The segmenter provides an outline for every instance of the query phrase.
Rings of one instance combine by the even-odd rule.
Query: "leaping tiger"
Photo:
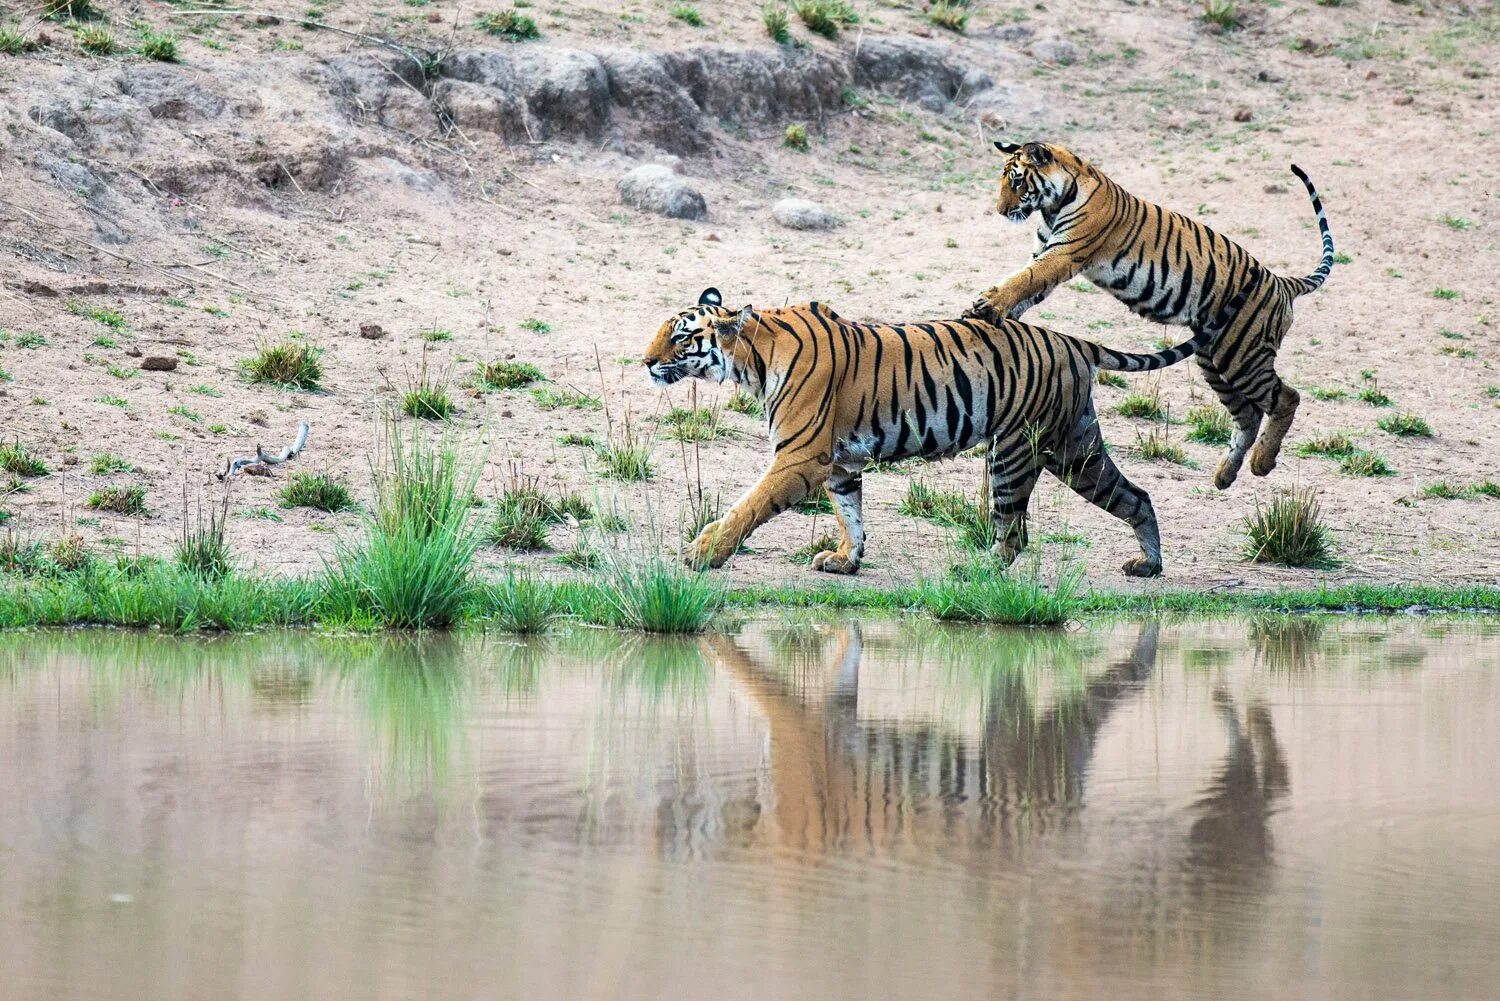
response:
[[[1299,403],[1299,394],[1275,373],[1276,353],[1291,324],[1294,300],[1320,288],[1334,264],[1334,246],[1321,201],[1308,176],[1294,164],[1291,168],[1309,192],[1321,234],[1322,257],[1314,273],[1302,279],[1275,274],[1237,244],[1201,223],[1132,195],[1098,169],[1059,144],[995,142],[1006,158],[997,201],[998,213],[1016,223],[1039,213],[1036,247],[1030,265],[983,293],[965,316],[1018,318],[1060,284],[1081,273],[1141,315],[1165,324],[1184,325],[1199,333],[1224,318],[1222,335],[1201,345],[1196,358],[1207,382],[1233,417],[1238,428],[1215,474],[1215,487],[1226,490],[1235,480],[1252,442],[1251,471],[1259,477],[1271,473]],[[1232,316],[1224,316],[1225,305],[1239,297],[1244,303]],[[1270,420],[1255,441],[1264,417]]]
[[[861,472],[868,462],[952,456],[979,443],[988,442],[989,505],[996,533],[995,553],[1007,566],[1026,545],[1026,507],[1041,470],[1046,469],[1092,503],[1131,525],[1142,551],[1122,568],[1128,576],[1155,576],[1163,572],[1158,527],[1150,497],[1123,476],[1105,451],[1091,395],[1097,370],[1149,371],[1177,363],[1203,348],[1215,328],[1210,325],[1184,344],[1152,354],[1125,353],[1018,321],[947,320],[891,325],[850,322],[819,302],[768,310],[724,308],[718,289],[710,288],[697,301],[662,324],[643,357],[652,379],[662,387],[689,377],[737,384],[763,401],[773,447],[771,467],[721,519],[705,526],[689,546],[689,565],[720,567],[754,529],[823,486],[833,506],[842,536],[838,549],[817,553],[811,566],[824,572],[852,574],[861,566],[866,539],[861,503]]]

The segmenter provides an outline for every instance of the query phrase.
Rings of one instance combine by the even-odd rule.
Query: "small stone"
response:
[[[174,371],[178,365],[178,358],[170,356],[146,356],[141,360],[140,367],[142,371],[163,371],[167,372]]]
[[[1411,95],[1402,95],[1397,97],[1393,100],[1393,104],[1397,106],[1408,106],[1414,104],[1414,97]]]
[[[721,242],[720,238],[717,234],[713,233],[709,233],[705,238],[705,242]]]
[[[1241,107],[1236,110],[1233,115],[1233,121],[1242,123],[1251,121],[1253,116],[1251,110],[1247,107]]]
[[[386,336],[386,332],[381,325],[374,323],[360,324],[359,330],[359,334],[361,338],[369,340],[377,340]]]
[[[130,345],[125,350],[125,354],[130,357],[138,358],[142,356],[143,353],[140,348],[134,345]]]
[[[1277,183],[1273,183],[1264,186],[1263,191],[1268,194],[1282,194],[1286,193],[1288,189],[1284,185]]]
[[[272,472],[271,467],[263,463],[253,463],[242,468],[241,472],[245,475],[261,477],[268,477],[272,476]]]
[[[1368,81],[1372,81],[1378,78],[1378,74],[1375,70],[1371,70],[1366,73],[1364,80]]]
[[[841,220],[817,203],[805,199],[785,198],[772,205],[772,215],[779,224],[788,228],[798,230],[829,230],[841,225]]]
[[[509,409],[502,409],[500,412],[500,416],[503,418],[509,418],[513,417],[513,412]]]
[[[63,466],[73,466],[78,464],[79,460],[77,456],[73,454],[66,454],[63,458]]]

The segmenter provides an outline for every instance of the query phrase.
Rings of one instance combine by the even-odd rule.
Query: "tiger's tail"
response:
[[[1151,371],[1171,366],[1195,354],[1210,345],[1239,311],[1260,281],[1253,277],[1233,298],[1226,303],[1212,322],[1197,330],[1191,339],[1152,354],[1121,352],[1087,341],[1093,350],[1097,367],[1103,370],[1127,372]]]
[[[1287,279],[1295,296],[1308,294],[1319,289],[1329,276],[1334,262],[1335,250],[1327,219],[1319,196],[1308,175],[1294,163],[1289,169],[1304,183],[1315,211],[1320,231],[1322,244],[1322,257],[1315,271],[1306,277],[1299,279]]]

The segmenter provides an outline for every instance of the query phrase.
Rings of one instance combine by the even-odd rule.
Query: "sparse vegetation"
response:
[[[0,445],[0,470],[17,476],[31,478],[45,476],[48,472],[48,468],[44,461],[37,457],[17,441]]]
[[[558,590],[554,587],[529,573],[511,570],[498,582],[485,586],[485,602],[491,622],[501,631],[518,634],[535,634],[545,631],[561,612]]]
[[[599,595],[581,609],[586,618],[654,633],[696,633],[702,631],[724,603],[725,587],[714,574],[690,572],[677,563],[651,556],[634,559],[616,556],[608,560],[606,577]]]
[[[207,580],[218,580],[229,575],[233,567],[232,553],[226,539],[229,498],[227,489],[220,502],[206,506],[199,498],[194,517],[188,518],[188,501],[184,487],[183,512],[183,526],[174,553],[176,565],[188,574]]]
[[[821,552],[837,550],[840,544],[840,539],[826,533],[821,536],[794,550],[787,555],[787,559],[794,564],[807,565]]]
[[[38,333],[29,331],[18,334],[15,339],[17,347],[25,349],[34,350],[47,346],[48,342],[46,337]]]
[[[97,18],[99,13],[90,0],[42,0],[42,16],[47,19],[57,21],[85,21]]]
[[[324,372],[321,360],[323,351],[299,336],[294,335],[279,343],[262,345],[253,358],[243,361],[242,365],[252,383],[273,385],[288,389],[313,390],[319,389]]]
[[[1242,526],[1246,536],[1245,555],[1252,562],[1272,563],[1290,567],[1324,569],[1335,565],[1334,550],[1330,532],[1323,520],[1320,505],[1311,489],[1278,492],[1267,506],[1257,503],[1254,511],[1244,519]]]
[[[783,137],[783,146],[800,151],[806,151],[809,145],[808,134],[806,125],[801,123],[793,123],[786,126]]]
[[[82,50],[96,56],[109,56],[118,51],[119,47],[118,43],[112,34],[104,27],[97,25],[87,25],[79,28],[75,36],[77,43]]]
[[[763,416],[765,410],[760,400],[750,393],[741,390],[735,392],[725,404],[726,409],[748,416],[757,417]]]
[[[762,9],[762,20],[768,35],[777,43],[785,45],[791,41],[788,11],[781,3],[767,3]]]
[[[1125,377],[1116,372],[1106,371],[1100,371],[1096,373],[1096,384],[1118,389],[1128,389],[1128,382]]]
[[[1332,458],[1343,458],[1353,455],[1357,450],[1355,443],[1346,435],[1339,432],[1324,437],[1304,442],[1297,446],[1297,455],[1305,457],[1318,456]]]
[[[429,372],[424,348],[423,359],[417,371],[407,375],[407,387],[401,397],[401,410],[409,416],[422,420],[447,421],[454,415],[456,407],[448,391],[446,378],[440,374],[433,374]]]
[[[1163,421],[1167,419],[1167,412],[1161,401],[1159,385],[1153,383],[1145,391],[1128,393],[1115,408],[1117,413],[1126,417]]]
[[[809,31],[831,39],[836,38],[841,28],[858,22],[858,16],[849,0],[793,0],[792,7]]]
[[[1326,402],[1343,400],[1348,398],[1350,394],[1345,389],[1334,387],[1313,387],[1309,391],[1312,396],[1317,400]]]
[[[422,329],[418,331],[419,336],[425,341],[432,343],[448,342],[453,340],[453,334],[451,330],[445,328],[432,327]]]
[[[475,26],[486,33],[514,42],[532,40],[541,36],[533,18],[514,9],[501,11],[494,11],[482,14],[476,19]]]
[[[957,567],[946,578],[924,581],[917,586],[914,597],[916,606],[940,619],[960,621],[1037,626],[1061,625],[1077,615],[1080,609],[1082,574],[1074,569],[1065,570],[1049,589],[1042,580],[1036,563],[1026,570],[1003,570],[987,558],[982,556]]]
[[[1433,289],[1431,294],[1435,298],[1442,300],[1455,300],[1461,297],[1460,291],[1438,287]]]
[[[0,54],[11,55],[20,55],[34,50],[37,46],[35,42],[19,32],[9,27],[0,28]]]
[[[1372,406],[1379,407],[1388,407],[1393,405],[1393,399],[1379,388],[1378,384],[1372,381],[1372,384],[1364,387],[1358,392],[1358,399]]]
[[[553,328],[549,322],[538,318],[532,317],[522,321],[520,325],[522,329],[539,334],[546,334],[551,332]]]
[[[701,407],[688,407],[674,406],[665,413],[662,419],[667,426],[667,437],[686,442],[702,442],[733,437],[736,431],[723,423],[721,413],[717,410]]]
[[[1341,458],[1340,471],[1349,475],[1371,477],[1383,477],[1395,475],[1395,471],[1382,456],[1376,453],[1361,450],[1357,450]]]
[[[106,486],[92,493],[86,501],[86,506],[91,509],[133,515],[146,514],[146,490],[140,486]]]
[[[1466,218],[1445,213],[1444,215],[1440,216],[1438,221],[1449,228],[1455,231],[1462,232],[1467,231],[1473,228],[1473,224],[1470,220]]]
[[[353,496],[347,485],[327,472],[298,471],[293,474],[290,481],[281,492],[282,503],[289,507],[307,507],[330,513],[335,513],[351,509],[356,506]]]
[[[651,441],[649,435],[633,428],[628,411],[624,420],[618,427],[611,420],[606,441],[595,446],[595,453],[601,464],[604,475],[622,481],[637,481],[650,479],[655,474],[651,460]]]
[[[1230,31],[1241,27],[1241,15],[1236,0],[1204,0],[1200,20],[1210,26],[1222,31]]]
[[[971,13],[970,8],[971,0],[935,0],[928,8],[927,19],[933,24],[958,33],[964,33]]]
[[[532,363],[502,360],[479,364],[475,378],[476,384],[488,390],[503,390],[521,388],[536,382],[545,381],[545,376],[539,367]]]
[[[1188,440],[1211,445],[1227,445],[1232,437],[1233,427],[1229,412],[1219,404],[1202,404],[1189,409],[1186,415],[1190,428],[1186,436]]]
[[[1136,433],[1136,447],[1142,458],[1151,461],[1163,461],[1178,465],[1193,466],[1182,447],[1170,441],[1164,429],[1154,429],[1144,435]]]
[[[552,410],[565,407],[584,410],[597,410],[602,408],[602,401],[599,397],[573,389],[564,387],[548,386],[532,386],[530,393],[539,407],[544,410]]]
[[[169,62],[176,62],[178,55],[177,49],[178,41],[177,36],[171,32],[156,32],[148,30],[142,32],[139,47],[140,54],[146,58],[158,61]]]
[[[689,4],[680,3],[673,6],[670,12],[671,17],[692,27],[702,27],[704,22],[701,13],[697,7]]]
[[[1440,499],[1457,499],[1466,495],[1467,491],[1463,488],[1455,485],[1446,480],[1439,480],[1424,486],[1422,493],[1426,497]]]
[[[136,471],[134,465],[121,456],[111,453],[101,453],[93,457],[90,462],[90,471],[96,475],[106,475],[116,473],[127,473]]]
[[[1433,436],[1432,430],[1427,421],[1419,416],[1408,413],[1399,413],[1380,418],[1377,422],[1377,426],[1382,430],[1394,435],[1404,437],[1420,437],[1429,438]]]

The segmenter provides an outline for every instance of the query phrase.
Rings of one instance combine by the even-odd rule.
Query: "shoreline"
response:
[[[1107,618],[1165,616],[1208,619],[1274,614],[1500,614],[1500,587],[1474,585],[1362,584],[1203,593],[1184,591],[1129,592],[1083,589],[1067,579],[1045,583],[1027,576],[927,581],[892,588],[847,586],[726,586],[711,577],[660,564],[584,578],[546,579],[515,572],[497,580],[477,579],[461,613],[451,623],[425,627],[430,631],[481,629],[530,635],[563,621],[648,633],[694,634],[709,631],[725,614],[770,610],[873,611],[966,623],[1052,627]],[[327,576],[278,577],[231,574],[213,579],[161,565],[130,571],[113,569],[48,576],[0,576],[0,630],[90,626],[194,632],[247,632],[270,628],[317,628],[356,631],[411,631],[383,622],[375,605],[351,608],[347,602],[330,601]]]

